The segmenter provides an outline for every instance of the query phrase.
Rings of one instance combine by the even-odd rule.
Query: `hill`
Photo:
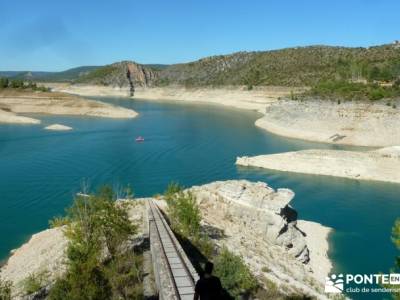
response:
[[[129,86],[132,84],[135,86],[149,86],[155,81],[161,68],[162,70],[164,65],[143,65],[130,61],[124,61],[104,66],[91,71],[73,81],[77,83],[94,84],[118,86]],[[130,78],[128,78],[128,70],[129,74]]]
[[[371,80],[387,81],[397,79],[400,75],[400,49],[395,45],[384,45],[368,48],[358,48],[318,46],[301,47],[259,52],[240,52],[228,55],[208,57],[191,63],[173,65],[161,71],[157,85],[180,84],[190,86],[249,85],[312,86],[321,81],[332,80],[350,80],[354,81]]]
[[[29,71],[25,72],[21,72],[11,77],[13,79],[19,79],[37,81],[65,82],[70,82],[75,80],[80,77],[85,75],[92,71],[93,71],[99,68],[98,66],[82,66],[80,67],[72,68],[64,71],[58,72],[31,72]]]

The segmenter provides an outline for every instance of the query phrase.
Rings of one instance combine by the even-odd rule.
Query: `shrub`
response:
[[[140,289],[141,284],[138,286],[138,280],[128,276],[133,267],[137,270],[137,264],[132,257],[126,255],[127,250],[124,246],[130,236],[136,232],[136,228],[130,221],[124,205],[115,205],[114,194],[110,187],[104,186],[96,195],[82,196],[76,197],[73,204],[67,211],[67,224],[65,233],[69,241],[67,252],[67,272],[65,276],[57,280],[49,295],[49,299],[111,299],[118,289],[116,283],[122,281],[135,290]],[[140,274],[135,274],[135,278],[139,278]],[[59,224],[56,220],[53,224]],[[126,270],[125,274],[121,269]]]
[[[183,236],[191,240],[199,238],[200,234],[200,220],[201,222],[200,210],[195,199],[194,195],[190,192],[179,191],[179,192],[169,196],[167,196],[168,206],[169,213],[172,226],[174,230]]]
[[[223,287],[236,299],[241,299],[240,296],[252,292],[256,289],[258,285],[255,277],[251,273],[248,267],[246,266],[241,257],[230,252],[227,248],[223,248],[220,253],[217,257],[214,262],[215,266],[215,275],[219,277],[221,281]]]
[[[23,80],[17,79],[13,79],[15,80],[11,80],[10,85],[11,88],[22,88],[24,87],[24,83]]]
[[[7,88],[9,86],[9,82],[8,78],[0,78],[0,89]]]
[[[70,221],[67,217],[55,217],[49,221],[49,224],[50,228],[63,227],[61,226],[67,225],[71,222]]]
[[[12,285],[11,281],[3,280],[1,277],[0,279],[0,300],[11,300],[11,289]]]
[[[32,273],[27,278],[23,280],[22,284],[24,292],[28,295],[35,293],[41,290],[46,283],[48,277],[48,273],[47,271],[43,271],[36,274]]]

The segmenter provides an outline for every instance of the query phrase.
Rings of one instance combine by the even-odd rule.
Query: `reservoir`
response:
[[[162,193],[170,181],[176,181],[187,187],[203,184],[218,180],[241,179],[266,182],[274,188],[286,187],[292,189],[296,195],[291,204],[298,211],[299,219],[311,220],[334,229],[330,237],[330,249],[329,256],[334,265],[334,273],[366,274],[383,272],[387,274],[394,263],[397,252],[390,239],[391,229],[396,218],[400,216],[399,185],[394,184],[353,180],[330,177],[296,174],[251,168],[236,167],[235,162],[237,156],[265,154],[315,148],[352,149],[351,147],[314,143],[276,136],[254,126],[255,120],[260,117],[259,113],[211,105],[133,100],[118,98],[95,98],[100,100],[131,108],[140,113],[137,118],[127,120],[81,117],[31,115],[42,120],[41,125],[0,125],[0,259],[5,259],[11,250],[18,247],[29,239],[30,235],[48,227],[48,220],[55,216],[64,214],[64,209],[70,205],[74,194],[79,191],[83,180],[89,183],[92,190],[103,184],[111,184],[116,190],[129,185],[133,188],[136,197],[150,196]],[[46,125],[58,123],[75,128],[67,132],[55,132],[43,130]],[[137,136],[143,136],[145,141],[141,143],[134,142]]]

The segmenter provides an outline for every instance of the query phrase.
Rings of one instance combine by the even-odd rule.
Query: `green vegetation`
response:
[[[0,300],[11,300],[11,291],[12,283],[9,281],[2,280],[0,277]]]
[[[113,74],[114,73],[118,72],[118,68],[116,66],[112,65],[109,65],[97,68],[78,78],[76,78],[75,82],[80,83],[92,83],[97,84],[108,85],[107,77]],[[124,78],[127,74],[121,74]]]
[[[176,184],[173,184],[168,187],[166,194],[166,198],[168,202],[168,211],[170,216],[172,228],[179,234],[192,240],[198,238],[200,234],[200,222],[201,220],[200,211],[195,198],[191,192],[185,192],[181,190],[180,186]],[[175,190],[175,193],[171,192]]]
[[[0,77],[0,89],[3,89],[8,87],[9,86],[9,82],[8,78],[4,78]]]
[[[69,241],[67,252],[67,272],[63,278],[58,279],[50,292],[49,299],[75,299],[79,300],[94,299],[142,299],[142,276],[141,269],[142,259],[140,255],[134,253],[129,247],[129,238],[136,232],[136,228],[129,220],[126,207],[127,203],[115,203],[112,188],[105,186],[96,195],[82,196],[77,197],[69,209],[66,218],[57,218],[53,225],[66,224],[65,233]]]
[[[9,79],[4,77],[0,77],[0,90],[5,89],[15,89],[28,90],[46,92],[50,91],[50,89],[43,86],[37,86],[37,84],[31,81],[26,82],[20,79]]]
[[[208,57],[191,63],[173,65],[161,71],[157,83],[167,79],[170,84],[185,84],[189,78],[192,86],[246,85],[250,90],[253,86],[262,85],[303,86],[315,86],[320,80],[327,81],[350,81],[365,80],[369,82],[380,81],[393,81],[400,77],[400,50],[390,45],[384,45],[370,48],[357,48],[318,46],[301,47],[259,52],[240,52],[229,55]]]
[[[48,272],[44,271],[37,274],[30,274],[22,283],[24,292],[28,295],[35,293],[41,290],[43,286],[44,286],[46,282],[46,278],[48,278]]]
[[[216,248],[206,234],[202,233],[200,224],[201,220],[200,210],[193,193],[186,191],[177,183],[171,183],[168,187],[165,193],[165,197],[168,204],[168,211],[171,224],[174,231],[180,236],[190,241],[201,253],[207,260],[213,260],[214,248]],[[231,253],[224,247],[214,260],[215,268],[215,275],[219,277],[223,286],[231,296],[239,299],[240,295],[247,294],[255,291],[258,286],[255,278],[251,273],[249,269],[244,263],[242,258]]]
[[[386,98],[389,99],[400,97],[400,89],[398,84],[394,84],[391,86],[381,86],[376,83],[358,83],[343,81],[320,81],[317,85],[313,86],[311,90],[305,93],[305,96],[311,96],[318,97],[324,99],[333,99],[356,100],[378,100]]]
[[[239,256],[232,254],[227,248],[223,248],[219,254],[216,258],[214,262],[215,265],[214,274],[220,278],[222,285],[235,299],[242,299],[240,295],[247,294],[253,292],[257,289],[258,285],[256,278],[252,275],[248,267],[244,264],[243,259]]]
[[[210,257],[214,253],[214,248],[210,240],[207,235],[201,232],[201,224],[200,226],[201,218],[200,209],[193,194],[191,192],[183,191],[183,187],[176,183],[171,183],[167,188],[165,195],[168,205],[168,211],[172,229],[180,236],[188,240],[196,246],[206,257]]]

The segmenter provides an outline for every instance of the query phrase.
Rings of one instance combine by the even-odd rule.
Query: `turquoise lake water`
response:
[[[87,178],[93,188],[106,183],[116,186],[131,184],[137,196],[150,196],[164,191],[169,182],[177,181],[186,186],[198,185],[217,180],[236,179],[261,180],[275,188],[284,187],[292,189],[297,194],[291,204],[298,211],[300,219],[312,220],[335,229],[330,239],[329,255],[335,266],[334,273],[370,273],[387,272],[392,266],[397,253],[390,240],[391,227],[400,213],[399,185],[383,183],[357,181],[330,177],[296,174],[251,168],[236,167],[234,163],[237,156],[264,154],[312,148],[352,149],[348,147],[306,142],[272,135],[254,126],[254,121],[260,116],[256,113],[209,105],[156,102],[111,98],[102,100],[133,108],[140,113],[139,117],[129,120],[35,115],[44,122],[40,125],[0,125],[0,259],[5,259],[10,251],[29,239],[30,235],[47,227],[49,218],[63,213],[65,207],[69,206],[75,193],[79,190],[82,179]],[[46,125],[58,122],[73,127],[73,132],[52,132],[41,129]],[[139,135],[145,136],[145,143],[135,143],[134,138]]]

